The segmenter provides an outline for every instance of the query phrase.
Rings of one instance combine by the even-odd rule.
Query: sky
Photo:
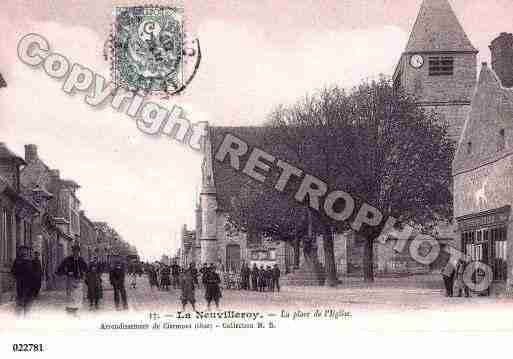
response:
[[[115,5],[137,5],[137,1],[54,0],[50,1],[4,0],[0,17],[2,32],[0,39],[0,71],[9,85],[0,91],[0,139],[21,156],[27,143],[37,144],[40,157],[52,168],[60,169],[62,177],[72,179],[82,185],[78,193],[82,208],[92,220],[108,221],[127,241],[136,246],[144,259],[157,259],[163,254],[173,254],[179,247],[179,233],[183,224],[194,227],[194,209],[200,182],[201,155],[165,137],[152,137],[140,132],[130,118],[107,107],[94,109],[84,103],[83,94],[67,95],[61,89],[63,83],[50,78],[40,69],[31,69],[16,57],[16,44],[23,35],[33,32],[43,35],[54,50],[110,79],[109,64],[103,57],[103,50],[112,22],[112,11]],[[349,88],[366,78],[375,78],[381,73],[391,75],[405,46],[422,0],[304,0],[284,1],[192,0],[184,2],[187,32],[201,41],[203,57],[199,72],[184,94],[167,100],[165,105],[169,110],[175,104],[189,110],[191,122],[207,121],[212,125],[259,125],[275,105],[292,102],[307,93],[325,85],[336,84]],[[513,32],[513,2],[509,0],[452,0],[451,4],[473,44],[480,50],[479,63],[489,60],[489,43],[501,32]],[[173,3],[160,0],[163,5]]]

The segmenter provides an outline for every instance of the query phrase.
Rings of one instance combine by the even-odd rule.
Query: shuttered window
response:
[[[441,56],[443,57],[429,57],[429,76],[452,76],[454,72],[454,57],[447,57]]]

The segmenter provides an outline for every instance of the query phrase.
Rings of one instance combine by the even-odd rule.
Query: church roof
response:
[[[265,151],[291,163],[296,162],[295,157],[291,150],[279,139],[281,132],[271,127],[256,127],[252,126],[238,127],[212,127],[209,127],[209,133],[212,146],[212,152],[214,157],[226,134],[230,134],[242,140],[248,144],[250,148],[257,147]],[[232,168],[227,161],[222,162],[215,160],[212,162],[214,180],[218,205],[218,209],[222,211],[227,211],[231,207],[232,199],[238,196],[242,188],[249,186],[253,187],[261,185],[246,175]],[[248,155],[242,157],[242,165],[246,162],[249,152]],[[271,177],[275,174],[268,174]]]
[[[407,44],[405,52],[410,53],[430,51],[473,52],[478,52],[476,48],[473,46],[462,27],[448,1],[449,0],[424,0]]]

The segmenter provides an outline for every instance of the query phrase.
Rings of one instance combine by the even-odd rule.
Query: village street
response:
[[[420,285],[418,277],[391,279],[378,278],[372,287],[368,287],[358,279],[348,279],[336,289],[321,287],[284,287],[280,293],[230,290],[224,290],[220,311],[259,312],[271,317],[279,323],[296,326],[312,321],[338,323],[340,329],[377,332],[384,331],[413,332],[436,331],[458,331],[469,333],[480,331],[513,331],[513,297],[499,297],[446,298],[436,286],[436,277],[424,277]],[[79,314],[80,321],[64,313],[65,295],[64,291],[43,292],[38,300],[33,305],[31,313],[22,321],[7,320],[13,315],[14,306],[11,302],[0,306],[0,319],[3,323],[0,332],[14,329],[29,328],[37,330],[47,319],[65,321],[69,324],[67,328],[81,330],[105,320],[113,321],[121,319],[147,321],[155,320],[155,314],[160,321],[170,317],[175,322],[180,322],[178,313],[181,309],[179,298],[179,290],[172,289],[168,292],[149,289],[147,276],[138,278],[137,289],[127,288],[129,307],[128,311],[115,312],[112,290],[104,279],[104,298],[98,311],[89,311],[86,304]],[[198,311],[207,311],[202,288],[196,291],[197,307]],[[317,309],[323,313],[323,318],[315,318],[310,317],[294,318],[294,312],[302,316]],[[327,310],[334,310],[333,315],[344,312],[349,314],[337,318],[324,316]],[[290,313],[290,318],[281,318],[283,310]],[[396,324],[390,328],[391,320]]]

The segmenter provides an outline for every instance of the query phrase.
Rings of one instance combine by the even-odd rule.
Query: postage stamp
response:
[[[184,45],[184,38],[183,7],[143,6],[145,7],[116,7],[112,38],[112,60],[113,80],[117,86],[124,87],[134,91],[141,90],[151,94],[161,93],[172,94],[184,86],[184,64],[183,59]]]

